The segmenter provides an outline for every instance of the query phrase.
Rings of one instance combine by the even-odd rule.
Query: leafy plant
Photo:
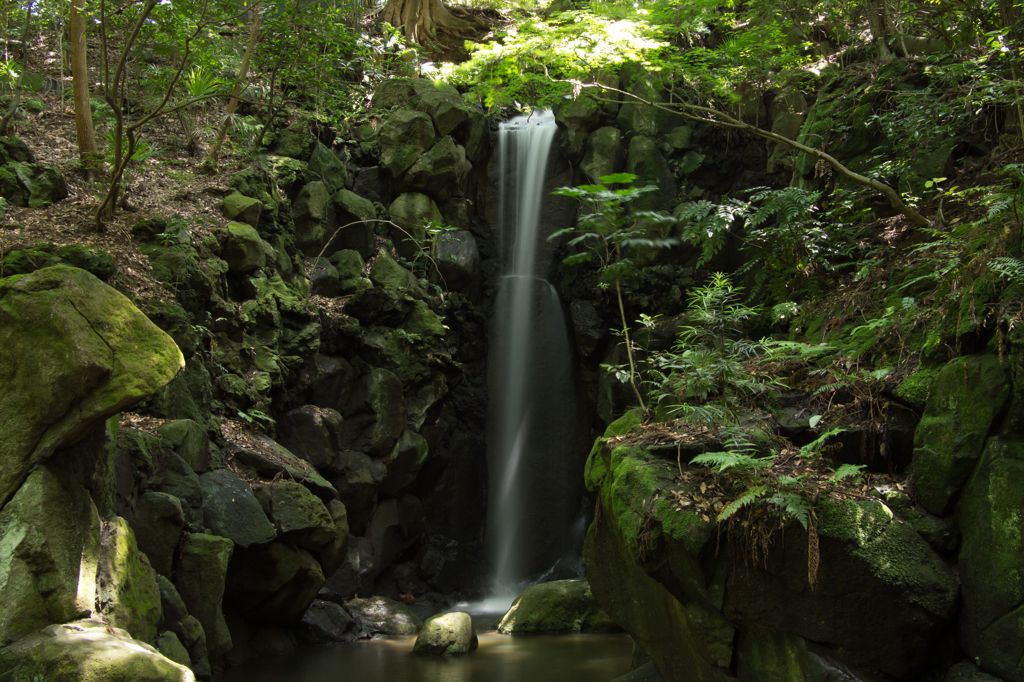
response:
[[[723,273],[715,273],[707,285],[696,288],[689,293],[689,310],[686,320],[694,324],[679,327],[676,342],[671,351],[654,353],[650,356],[648,376],[658,392],[658,403],[669,405],[669,413],[690,420],[698,420],[715,432],[720,423],[733,420],[738,413],[739,399],[761,393],[777,382],[754,376],[743,368],[743,363],[768,351],[766,341],[755,342],[742,337],[744,325],[760,316],[760,309],[740,304],[740,288],[734,287],[729,277]]]
[[[630,186],[636,179],[636,175],[621,173],[600,177],[601,184],[580,186],[575,188],[565,187],[555,190],[554,194],[576,198],[593,212],[580,216],[576,227],[559,230],[549,236],[549,240],[575,234],[567,243],[569,248],[578,247],[577,252],[563,259],[568,264],[588,262],[596,259],[601,273],[601,285],[608,287],[614,286],[629,364],[629,382],[642,410],[647,409],[637,383],[637,365],[631,340],[623,301],[621,279],[636,268],[629,255],[630,250],[640,247],[659,249],[675,245],[678,241],[673,238],[649,237],[648,230],[652,227],[674,222],[671,217],[648,211],[628,212],[629,204],[644,193],[658,190],[653,186],[638,188]],[[611,189],[611,185],[628,185],[618,189]]]

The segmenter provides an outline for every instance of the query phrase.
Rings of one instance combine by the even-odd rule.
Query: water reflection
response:
[[[489,633],[480,635],[480,649],[466,656],[449,658],[422,657],[411,654],[415,637],[393,638],[303,650],[293,655],[255,661],[228,670],[217,682],[339,682],[353,680],[370,682],[607,682],[629,671],[632,641],[625,635],[589,635],[510,637]]]

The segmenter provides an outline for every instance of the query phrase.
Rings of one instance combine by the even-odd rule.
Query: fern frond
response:
[[[764,497],[768,490],[767,486],[759,486],[749,489],[738,498],[727,505],[717,517],[717,521],[721,522],[727,520],[742,508],[751,504]]]
[[[781,510],[784,514],[797,520],[803,527],[806,531],[808,527],[810,519],[810,506],[805,498],[795,493],[780,492],[768,498],[768,502],[774,505]]]
[[[845,478],[858,477],[866,467],[866,465],[856,465],[847,463],[840,466],[836,471],[831,478],[834,481],[839,481]]]
[[[1024,261],[1016,258],[1005,256],[1001,256],[992,259],[989,263],[989,267],[997,273],[1015,283],[1024,285]]]
[[[771,464],[771,459],[759,459],[743,453],[722,451],[701,454],[693,458],[691,463],[711,467],[717,467],[717,471],[722,472],[734,468],[752,470],[763,468]]]

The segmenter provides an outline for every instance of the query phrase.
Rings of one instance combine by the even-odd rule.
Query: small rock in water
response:
[[[413,651],[418,654],[448,656],[468,653],[476,649],[478,645],[478,639],[474,629],[470,615],[463,612],[451,612],[433,616],[426,621],[417,638]]]

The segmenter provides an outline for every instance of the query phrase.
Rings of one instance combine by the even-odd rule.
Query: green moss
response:
[[[938,373],[937,369],[920,369],[902,381],[897,387],[895,391],[896,396],[917,410],[924,410],[931,385]]]

